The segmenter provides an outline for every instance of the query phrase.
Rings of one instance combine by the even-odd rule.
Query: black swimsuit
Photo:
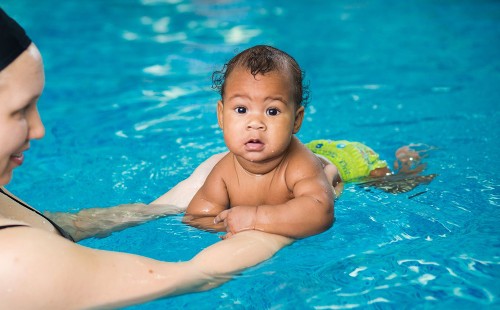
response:
[[[74,242],[74,240],[69,233],[68,233],[62,228],[50,219],[37,210],[33,208],[14,197],[8,194],[1,188],[0,187],[0,192],[14,201],[28,209],[36,213],[45,219],[53,225],[55,229],[59,232],[60,235],[69,240],[73,242]],[[15,224],[10,224],[12,225],[8,225],[0,226],[0,229],[3,229],[15,227],[20,227],[27,226],[29,225]]]
[[[3,229],[15,227],[28,227],[27,225],[15,224],[12,224],[8,225],[0,226],[0,230]]]

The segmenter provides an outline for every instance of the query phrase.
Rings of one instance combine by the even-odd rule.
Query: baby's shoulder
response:
[[[291,176],[295,175],[304,177],[309,175],[313,175],[323,170],[322,169],[321,161],[304,145],[299,141],[297,139],[295,144],[291,147],[288,159],[287,167],[286,172],[287,176]]]
[[[230,176],[234,173],[234,164],[233,160],[234,160],[232,153],[228,153],[218,162],[217,162],[213,168],[210,173],[210,175],[214,176],[215,175],[219,177],[224,179]]]

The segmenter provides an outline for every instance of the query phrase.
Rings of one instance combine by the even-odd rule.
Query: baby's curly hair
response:
[[[231,59],[228,63],[223,66],[222,70],[215,71],[212,75],[212,88],[217,90],[223,99],[224,94],[225,82],[227,78],[236,67],[240,66],[248,69],[254,77],[259,74],[265,74],[273,71],[277,71],[290,74],[294,83],[294,101],[298,107],[307,105],[309,101],[310,93],[308,84],[304,82],[304,73],[294,58],[279,49],[265,45],[257,45],[241,52]]]

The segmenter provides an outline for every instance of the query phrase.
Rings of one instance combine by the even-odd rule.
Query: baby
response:
[[[257,230],[295,238],[301,238],[322,232],[332,226],[334,220],[333,207],[334,198],[332,185],[327,178],[320,160],[293,135],[300,129],[304,115],[307,93],[303,85],[303,74],[297,62],[286,53],[270,46],[256,46],[243,51],[230,60],[221,73],[222,77],[220,89],[221,99],[217,105],[218,123],[223,132],[224,139],[229,151],[215,166],[188,206],[184,221],[193,226],[208,230],[227,231],[225,238],[245,230]]]
[[[364,181],[361,186],[378,188],[393,193],[407,192],[420,184],[430,182],[436,175],[422,176],[417,175],[425,166],[419,162],[428,150],[422,145],[410,145],[399,148],[396,152],[395,173],[391,172],[386,162],[380,159],[378,154],[362,143],[343,140],[316,140],[303,145],[294,135],[301,128],[308,92],[303,83],[303,74],[297,62],[286,53],[270,46],[256,46],[242,52],[229,61],[222,71],[214,73],[214,82],[222,96],[217,106],[218,123],[224,134],[224,139],[229,151],[213,169],[187,208],[184,221],[193,226],[207,230],[227,231],[226,237],[244,230],[258,230],[294,238],[301,238],[322,232],[334,224],[333,201],[341,194],[345,182]]]

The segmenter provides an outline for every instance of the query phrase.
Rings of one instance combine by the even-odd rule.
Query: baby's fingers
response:
[[[217,215],[214,219],[214,224],[217,224],[221,222],[224,222],[227,217],[227,215],[229,211],[230,210],[225,210],[223,211]]]
[[[220,236],[221,239],[224,240],[231,238],[233,235],[233,233],[229,232],[228,232],[224,235]]]

